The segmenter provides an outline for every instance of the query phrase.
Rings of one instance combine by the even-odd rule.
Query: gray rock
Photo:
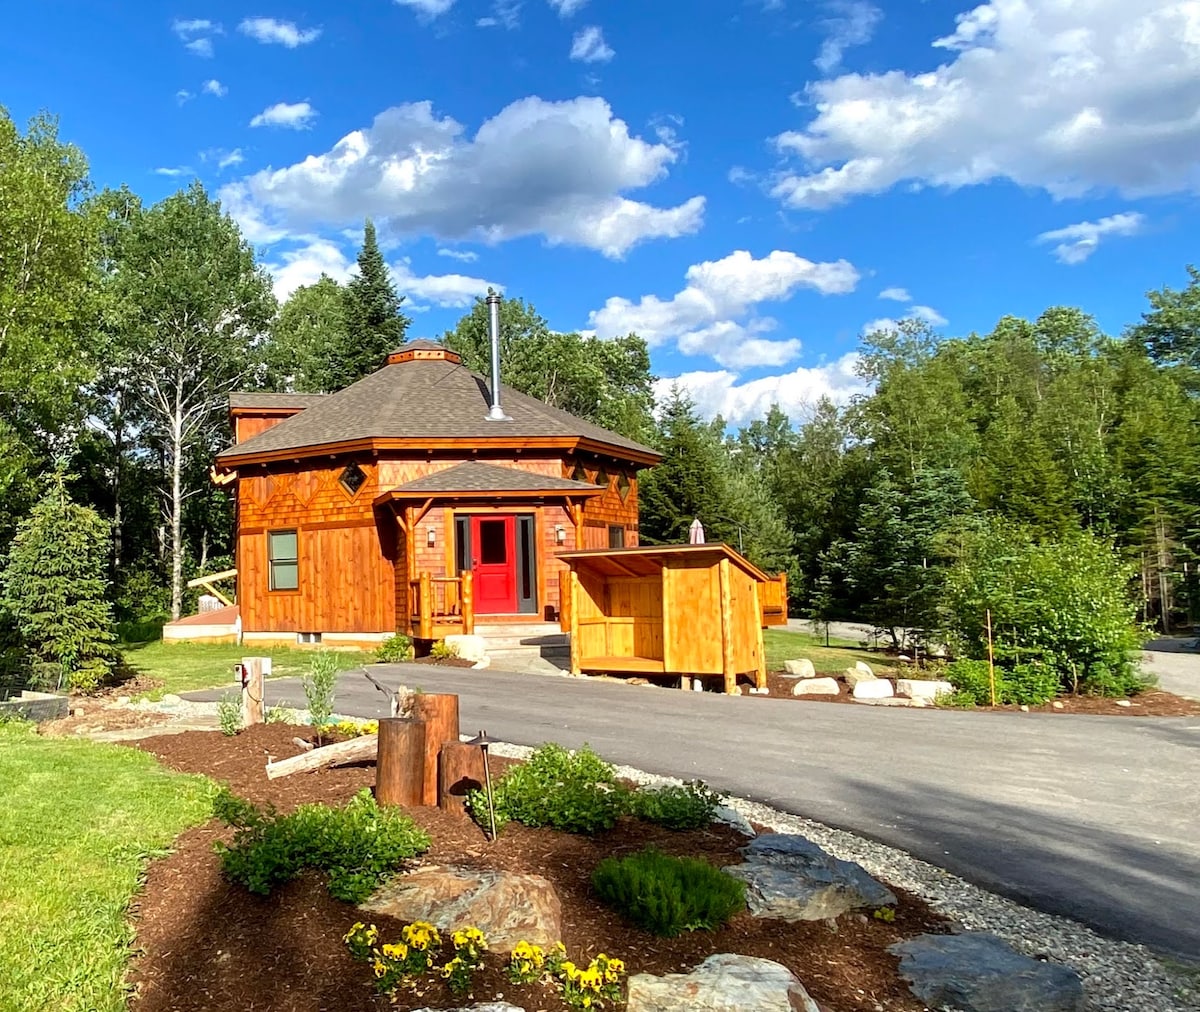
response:
[[[852,690],[860,684],[867,682],[873,682],[878,680],[874,673],[869,671],[864,671],[860,668],[856,666],[854,667],[848,667],[843,673],[843,679]]]
[[[179,695],[171,693],[162,695],[160,702],[166,706],[174,706],[184,703],[183,699]]]
[[[938,695],[954,693],[954,688],[951,683],[939,680],[911,679],[897,679],[895,692],[898,696],[913,699],[923,699],[934,700]]]
[[[856,661],[854,667],[857,671],[874,677],[874,673],[871,667],[866,663],[862,661]]]
[[[713,821],[730,827],[748,837],[756,837],[756,832],[748,821],[738,811],[726,805],[718,805],[713,814]]]
[[[855,699],[878,699],[891,698],[893,694],[893,687],[891,681],[887,679],[873,678],[865,681],[859,681],[852,686],[852,694]]]
[[[414,1012],[526,1012],[523,1008],[501,1001],[474,1004],[470,1006],[463,1006],[451,1009],[438,1010],[431,1007],[424,1007]]]
[[[896,696],[881,698],[855,698],[855,702],[861,704],[890,707],[923,708],[934,706],[933,700],[918,698],[908,698]]]
[[[629,978],[627,1012],[819,1012],[819,1008],[793,973],[781,964],[766,959],[730,954],[717,954],[709,957],[688,974],[670,974],[660,977],[641,973]]]
[[[794,675],[803,678],[811,678],[815,677],[815,669],[812,661],[806,658],[785,660],[784,665],[784,669],[787,674]]]
[[[794,685],[792,691],[793,696],[812,695],[838,695],[840,690],[835,679],[825,677],[821,678],[815,678],[799,679]]]
[[[479,927],[487,936],[491,952],[506,954],[522,939],[546,948],[561,938],[561,903],[549,881],[539,876],[448,866],[430,866],[397,876],[386,883],[361,906],[365,911],[384,914],[402,921],[426,920],[444,932],[469,924]]]
[[[753,916],[775,918],[791,921],[834,918],[850,910],[894,905],[897,901],[893,893],[874,879],[857,863],[836,859],[802,836],[783,834],[762,834],[741,850],[747,862],[724,869],[730,874],[746,882],[748,906]]]
[[[986,932],[969,932],[956,935],[925,935],[891,946],[888,951],[901,957],[900,972],[918,998],[932,1007],[950,1006],[963,1012],[1083,1012],[1086,1003],[1080,977],[1067,967],[1032,959],[1018,953],[996,936]]]

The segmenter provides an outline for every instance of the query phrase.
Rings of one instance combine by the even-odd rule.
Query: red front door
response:
[[[517,612],[517,594],[515,536],[515,518],[511,516],[474,516],[471,520],[471,540],[475,606],[476,613],[486,614],[510,614]]]

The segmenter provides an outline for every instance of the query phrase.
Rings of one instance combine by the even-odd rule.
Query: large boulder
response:
[[[954,693],[954,686],[949,682],[937,680],[905,679],[897,679],[896,684],[896,695],[904,698],[915,699],[935,700],[939,695]]]
[[[793,696],[812,695],[838,695],[840,691],[836,680],[828,677],[822,678],[810,678],[800,679],[795,682],[792,692]]]
[[[860,681],[853,685],[852,694],[856,700],[863,699],[869,700],[890,698],[894,695],[891,680],[874,678],[866,681]]]
[[[806,658],[793,659],[785,660],[784,665],[784,669],[787,674],[802,678],[811,678],[815,677],[815,669],[812,661]]]
[[[857,665],[854,667],[847,667],[843,673],[842,678],[852,690],[860,684],[867,682],[873,682],[878,680],[874,673],[869,670],[861,670]]]
[[[659,977],[640,973],[629,979],[627,1012],[819,1012],[819,1008],[793,973],[781,964],[766,959],[732,954],[717,954],[709,957],[688,974],[670,974]]]
[[[754,916],[796,921],[834,918],[850,910],[894,905],[897,899],[892,892],[875,880],[857,863],[837,859],[804,837],[788,834],[762,834],[741,849],[745,863],[724,868],[728,873],[747,883],[747,905]]]
[[[362,907],[365,911],[386,915],[402,921],[426,920],[445,933],[467,924],[479,927],[488,938],[490,951],[506,954],[522,939],[548,948],[561,938],[561,903],[549,881],[539,876],[448,866],[430,866],[397,876],[382,886]]]
[[[445,636],[444,641],[447,648],[453,649],[458,658],[478,664],[488,659],[485,639],[481,636],[470,634],[452,634]]]
[[[860,660],[855,662],[854,669],[867,675],[874,676],[874,673],[871,667],[866,663]]]
[[[981,931],[955,935],[924,935],[890,946],[889,951],[900,956],[900,973],[910,984],[911,991],[928,1006],[939,1008],[948,1006],[967,1012],[1082,1012],[1086,1005],[1080,976],[1067,967],[1032,959],[1017,952],[997,936]]]

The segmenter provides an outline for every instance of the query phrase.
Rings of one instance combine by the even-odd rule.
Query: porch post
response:
[[[420,574],[419,581],[419,621],[420,629],[418,638],[429,640],[433,639],[432,590],[432,578],[430,573],[426,571]]]
[[[461,606],[463,626],[463,632],[468,635],[473,634],[475,621],[473,590],[473,571],[465,570],[460,573],[461,583]]]

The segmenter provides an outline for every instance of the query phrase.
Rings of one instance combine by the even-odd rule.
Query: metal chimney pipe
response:
[[[487,420],[492,421],[511,421],[510,417],[505,414],[500,403],[500,345],[499,341],[500,323],[499,314],[501,302],[501,296],[490,292],[486,299],[489,312],[489,331],[491,347],[491,405]]]

